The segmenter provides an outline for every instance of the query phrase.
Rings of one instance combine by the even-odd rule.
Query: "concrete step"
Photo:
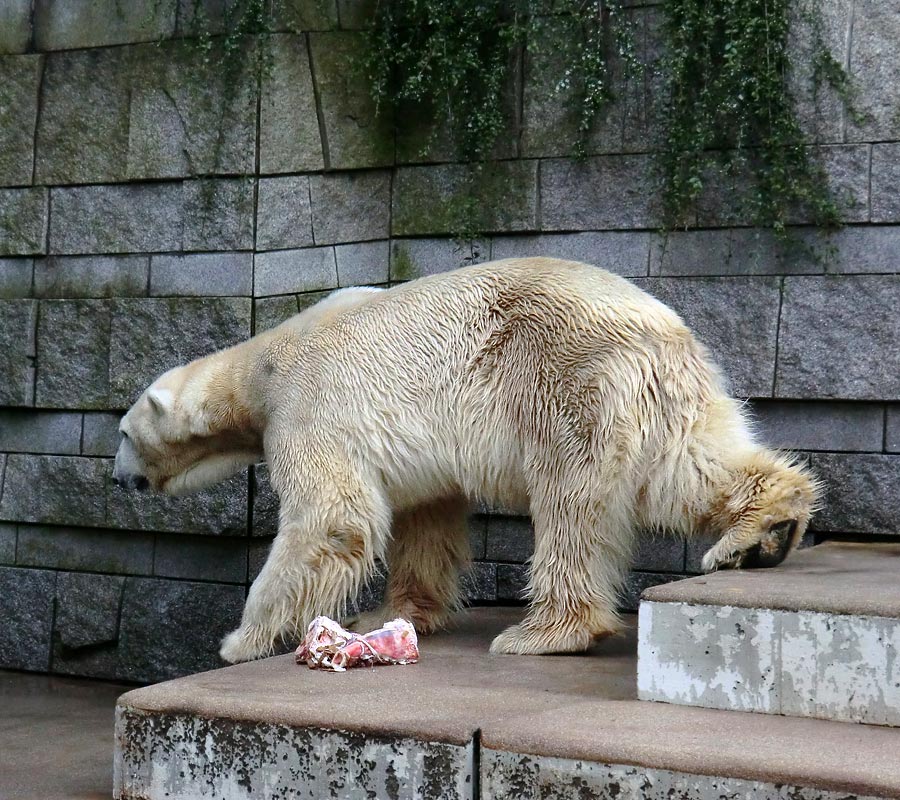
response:
[[[900,544],[832,542],[795,553],[777,569],[724,571],[652,588],[643,593],[639,615],[638,690],[640,699],[687,705],[893,726],[900,726]]]
[[[621,800],[709,800],[713,798],[823,800],[846,798],[900,798],[900,732],[888,728],[804,719],[755,715],[639,702],[635,693],[636,638],[633,626],[626,635],[599,643],[587,656],[553,657],[491,656],[487,649],[492,636],[521,617],[521,609],[474,609],[459,615],[453,631],[422,640],[420,664],[359,670],[338,674],[309,671],[283,656],[209,672],[129,692],[119,699],[116,724],[115,796],[121,800],[234,800],[248,798],[467,798],[617,798]]]

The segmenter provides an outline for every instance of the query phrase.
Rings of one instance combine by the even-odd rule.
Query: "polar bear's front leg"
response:
[[[523,622],[506,629],[492,641],[491,652],[498,654],[529,654],[533,655],[584,651],[596,640],[617,632],[622,627],[617,611],[618,592],[627,571],[630,555],[632,528],[626,514],[616,514],[617,508],[609,494],[602,502],[574,502],[571,498],[558,495],[555,489],[531,499],[536,544],[527,594],[530,600],[529,610]],[[604,508],[603,517],[598,517],[593,508]]]
[[[282,502],[280,528],[266,563],[250,589],[239,628],[224,638],[219,655],[228,662],[248,661],[271,654],[277,641],[290,637],[300,639],[312,619],[318,615],[336,616],[342,611],[348,597],[354,594],[373,568],[375,556],[381,556],[388,534],[390,515],[386,505],[368,488],[356,484],[354,491],[337,496],[333,484],[329,491],[315,499],[307,493],[302,502]],[[347,489],[347,478],[343,476],[341,489]],[[291,509],[301,507],[303,513],[293,514]]]

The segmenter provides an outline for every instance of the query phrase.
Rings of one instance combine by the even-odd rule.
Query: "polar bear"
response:
[[[443,624],[458,602],[458,572],[468,557],[466,512],[473,497],[532,514],[535,532],[526,617],[493,640],[492,652],[534,654],[579,651],[618,629],[617,599],[638,533],[663,528],[687,536],[712,531],[721,537],[703,558],[703,568],[778,564],[803,536],[817,500],[817,481],[790,457],[757,444],[740,404],[728,396],[719,373],[678,315],[625,279],[588,265],[546,258],[501,260],[423,278],[388,290],[342,289],[296,317],[244,343],[163,373],[124,415],[113,477],[122,485],[179,494],[203,488],[265,458],[280,502],[279,530],[265,565],[250,590],[239,628],[224,639],[220,655],[230,663],[265,656],[279,638],[299,636],[315,614],[337,615],[381,559],[389,565],[386,604],[372,619],[405,617],[425,634]]]

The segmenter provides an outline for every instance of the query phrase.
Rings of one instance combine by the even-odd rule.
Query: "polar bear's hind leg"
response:
[[[377,610],[359,615],[349,623],[357,630],[369,630],[380,626],[384,621],[398,617],[411,621],[419,634],[429,634],[444,626],[450,614],[460,606],[459,589],[459,570],[471,560],[467,522],[468,503],[461,497],[449,497],[425,503],[395,514],[392,526],[392,535],[388,550],[388,581],[384,604]]]

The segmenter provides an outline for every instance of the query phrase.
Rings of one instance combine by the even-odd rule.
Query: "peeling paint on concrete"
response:
[[[900,619],[826,613],[643,601],[639,613],[638,690],[640,699],[706,707],[898,726],[900,722]]]
[[[118,800],[246,800],[251,797],[272,800],[318,800],[324,797],[338,797],[350,800],[428,798],[439,800],[467,800],[473,796],[472,747],[329,730],[294,728],[275,724],[214,719],[174,714],[153,714],[118,706],[116,713],[116,744],[114,770],[114,797]]]
[[[623,765],[614,765],[578,760],[527,755],[484,749],[481,758],[481,800],[492,800],[496,798],[515,798],[521,800],[649,800],[792,800],[880,800],[875,797],[828,791],[823,789],[674,772],[666,770]]]

